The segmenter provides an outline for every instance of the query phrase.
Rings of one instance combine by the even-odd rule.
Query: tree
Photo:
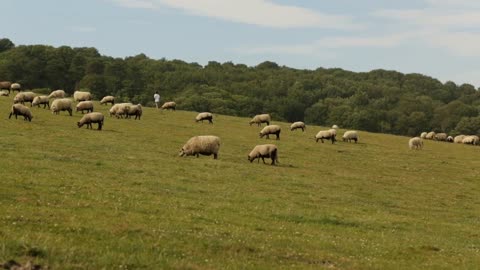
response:
[[[4,38],[0,39],[0,53],[4,52],[5,51],[9,50],[15,47],[14,43],[9,39],[7,38]]]

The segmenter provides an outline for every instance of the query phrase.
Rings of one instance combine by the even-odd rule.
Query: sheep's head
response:
[[[182,148],[179,153],[179,156],[182,157],[185,155],[185,151],[183,147]]]
[[[80,122],[77,122],[77,126],[80,128],[82,125]]]
[[[249,154],[247,157],[247,159],[252,163],[254,159],[252,156],[251,158]]]

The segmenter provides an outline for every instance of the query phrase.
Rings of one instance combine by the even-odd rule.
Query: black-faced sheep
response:
[[[250,126],[255,123],[258,127],[259,126],[263,123],[266,123],[268,127],[268,125],[270,125],[271,118],[269,114],[258,114],[260,115],[255,115],[250,122],[249,121]]]
[[[355,141],[356,144],[359,138],[357,131],[347,131],[343,134],[342,138],[344,142],[349,141],[347,142]]]
[[[423,146],[423,142],[421,138],[419,137],[414,137],[410,139],[408,144],[410,149],[421,150]]]
[[[199,113],[195,118],[196,123],[197,122],[201,121],[203,123],[204,120],[208,120],[210,124],[213,124],[213,114],[209,112],[201,112],[203,113]]]
[[[14,104],[11,109],[11,111],[9,115],[9,120],[13,114],[17,120],[17,116],[20,115],[24,116],[24,120],[27,120],[31,122],[31,121],[33,117],[31,112],[29,108],[21,104]]]
[[[84,115],[77,124],[79,128],[86,124],[88,130],[88,128],[93,129],[92,126],[93,123],[97,123],[98,125],[98,130],[101,130],[104,123],[104,116],[102,113],[98,112],[92,112]]]
[[[125,117],[126,119],[133,115],[135,116],[135,121],[138,117],[138,120],[140,120],[142,115],[142,108],[141,104],[136,104],[138,105],[129,105],[125,106]]]
[[[76,112],[82,111],[81,112],[83,115],[84,111],[87,111],[87,113],[95,111],[94,110],[94,105],[92,101],[80,101],[76,106]]]
[[[43,95],[41,96],[37,96],[33,99],[32,106],[36,106],[40,107],[43,103],[43,107],[44,109],[48,106],[49,109],[50,107],[49,100],[48,96]]]
[[[216,136],[209,135],[197,136],[190,138],[182,148],[178,156],[190,156],[195,155],[198,159],[199,154],[208,156],[213,154],[214,159],[217,159],[220,146],[220,138]]]
[[[302,129],[302,132],[304,132],[306,128],[305,123],[300,121],[296,122],[295,122],[291,124],[290,129],[292,131],[293,131],[297,129]]]
[[[52,114],[59,114],[60,111],[68,111],[71,117],[72,115],[72,102],[71,100],[67,98],[62,98],[64,99],[55,99],[52,103],[50,108],[52,112]]]
[[[12,92],[15,91],[16,91],[20,92],[21,90],[21,85],[18,83],[12,83],[10,89]]]
[[[32,107],[33,98],[34,99],[36,95],[34,92],[20,92],[16,94],[13,101],[15,104],[18,103],[25,104],[25,102],[30,102]]]
[[[172,101],[168,101],[170,102],[165,102],[161,107],[162,110],[174,110],[175,112],[176,108],[176,103]]]
[[[60,90],[56,90],[52,91],[48,97],[49,99],[52,98],[65,98],[65,92],[66,91],[58,89]]]
[[[452,136],[448,136],[446,140],[448,142],[453,143],[454,139]]]
[[[73,96],[75,101],[77,102],[84,101],[88,101],[93,99],[91,94],[90,92],[82,91],[75,91]]]
[[[336,140],[336,130],[334,129],[330,129],[328,130],[323,130],[318,132],[315,136],[316,142],[318,142],[318,140],[321,140],[322,143],[324,143],[323,139],[331,140],[333,145]]]
[[[256,159],[258,159],[258,163],[259,163],[260,157],[265,165],[265,161],[264,158],[271,158],[272,162],[271,161],[271,165],[275,165],[275,162],[278,162],[278,150],[276,145],[272,144],[266,144],[262,145],[256,145],[250,153],[249,152],[248,159],[251,163],[252,162]]]
[[[114,105],[115,103],[115,97],[113,96],[106,96],[102,98],[100,102],[101,105],[111,103],[111,105]]]
[[[467,136],[465,135],[458,135],[454,137],[454,143],[461,143],[459,144],[463,143],[463,139]]]
[[[276,140],[279,140],[280,138],[281,127],[277,125],[268,125],[261,130],[258,137],[263,138],[265,135],[268,140],[270,134],[275,134],[276,136]]]

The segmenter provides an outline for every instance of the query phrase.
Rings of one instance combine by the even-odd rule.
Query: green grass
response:
[[[8,118],[12,97],[1,97],[0,102],[0,263],[13,259],[19,262],[30,260],[54,269],[477,269],[480,262],[480,147],[426,141],[423,151],[408,150],[408,137],[360,132],[360,143],[315,143],[313,137],[322,127],[308,126],[306,132],[290,132],[288,123],[273,122],[282,126],[281,141],[258,139],[259,127],[248,125],[249,119],[215,114],[214,125],[194,123],[195,112],[158,110],[146,107],[141,121],[109,118],[108,107],[95,103],[97,110],[107,115],[103,131],[76,128],[81,113],[53,115],[48,110],[32,108],[34,119],[30,122]],[[180,158],[177,152],[192,135],[218,135],[222,142],[218,160],[205,156]],[[280,165],[275,166],[247,162],[247,154],[255,145],[269,142],[278,144]]]

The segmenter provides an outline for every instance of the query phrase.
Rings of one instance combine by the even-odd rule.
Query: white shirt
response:
[[[157,92],[156,94],[155,92],[154,97],[155,102],[160,102],[160,96]]]

